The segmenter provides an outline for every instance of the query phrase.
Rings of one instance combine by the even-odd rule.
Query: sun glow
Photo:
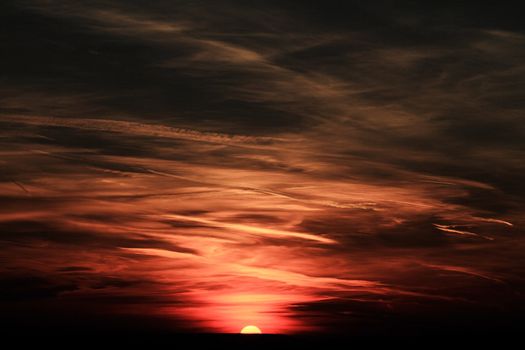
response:
[[[252,325],[247,325],[249,326],[245,326],[240,332],[242,334],[262,334],[261,330],[256,326]]]

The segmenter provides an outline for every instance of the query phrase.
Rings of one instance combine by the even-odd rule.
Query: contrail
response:
[[[228,145],[248,148],[269,149],[272,142],[286,141],[282,138],[257,136],[239,135],[209,132],[203,132],[190,129],[178,128],[156,124],[148,124],[128,121],[99,119],[72,119],[52,117],[20,116],[0,116],[0,120],[8,122],[42,126],[63,127],[79,129],[127,134],[145,136],[180,139]]]

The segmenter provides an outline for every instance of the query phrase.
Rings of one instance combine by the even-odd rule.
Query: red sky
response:
[[[468,15],[461,7],[432,8],[401,6],[393,11],[385,1],[370,5],[330,2],[314,8],[291,1],[250,7],[231,0],[223,4],[159,1],[149,5],[112,1],[93,2],[36,1],[8,2],[2,15],[12,31],[2,63],[7,71],[0,83],[0,262],[0,305],[7,310],[1,322],[39,329],[46,324],[107,326],[107,320],[118,320],[110,327],[157,327],[175,332],[236,333],[250,323],[268,333],[407,334],[432,331],[469,332],[478,327],[514,327],[523,310],[524,275],[523,104],[518,94],[522,91],[525,34],[510,17],[482,9]]]

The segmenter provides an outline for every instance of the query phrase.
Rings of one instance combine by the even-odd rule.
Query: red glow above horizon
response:
[[[36,175],[24,186],[30,197],[13,182],[0,184],[3,193],[19,198],[19,205],[2,208],[0,222],[6,223],[31,220],[50,227],[50,238],[29,234],[30,244],[6,247],[4,255],[39,256],[38,266],[29,258],[17,260],[17,269],[31,269],[52,275],[71,265],[71,271],[58,273],[57,280],[77,284],[79,288],[61,293],[61,298],[71,300],[137,297],[149,294],[157,301],[152,304],[131,304],[111,312],[162,315],[185,320],[195,329],[210,332],[236,333],[246,324],[256,324],[267,333],[297,333],[321,331],[327,314],[321,310],[303,311],[309,305],[338,304],[342,299],[388,309],[404,298],[454,300],[454,296],[440,295],[438,283],[426,282],[426,291],[416,285],[429,270],[449,274],[439,278],[454,281],[461,274],[492,282],[500,280],[489,271],[464,266],[465,262],[451,254],[429,258],[424,249],[409,246],[418,236],[407,236],[408,247],[402,249],[387,247],[379,235],[392,231],[392,240],[404,236],[407,223],[430,218],[448,224],[429,221],[425,229],[436,227],[434,234],[457,241],[457,245],[494,239],[496,231],[486,232],[488,228],[501,230],[514,227],[502,218],[483,217],[467,207],[446,203],[445,198],[463,195],[465,187],[486,188],[484,184],[448,178],[428,178],[412,173],[416,179],[406,186],[403,182],[407,175],[401,171],[398,182],[378,184],[366,179],[339,181],[332,175],[333,167],[296,145],[286,152],[271,149],[264,151],[266,159],[276,162],[281,158],[307,171],[287,172],[270,166],[252,169],[252,159],[260,150],[234,148],[236,153],[230,165],[223,164],[225,158],[209,159],[206,164],[149,158],[91,155],[92,161],[146,169],[141,173],[109,171],[103,167],[72,163],[56,149],[40,147],[39,152],[4,152],[4,160],[28,164],[46,161],[48,166],[61,171]],[[205,143],[185,141],[196,156],[214,146]],[[416,235],[430,235],[421,229]],[[360,247],[360,241],[371,248]]]

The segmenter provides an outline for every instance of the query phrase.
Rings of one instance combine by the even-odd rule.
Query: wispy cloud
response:
[[[94,2],[33,0],[8,3],[0,16],[11,34],[0,61],[6,69],[0,82],[0,226],[0,287],[7,286],[1,300],[47,303],[53,311],[65,300],[87,316],[94,305],[107,305],[107,315],[167,316],[179,330],[236,332],[247,323],[255,323],[268,332],[299,332],[361,327],[409,319],[437,319],[444,313],[490,312],[523,302],[523,185],[523,80],[524,36],[512,23],[476,21],[449,8],[428,12],[367,2],[340,4],[331,1],[310,7],[290,0],[248,5],[242,1],[210,2],[158,1],[140,6],[130,2],[102,0]]]

